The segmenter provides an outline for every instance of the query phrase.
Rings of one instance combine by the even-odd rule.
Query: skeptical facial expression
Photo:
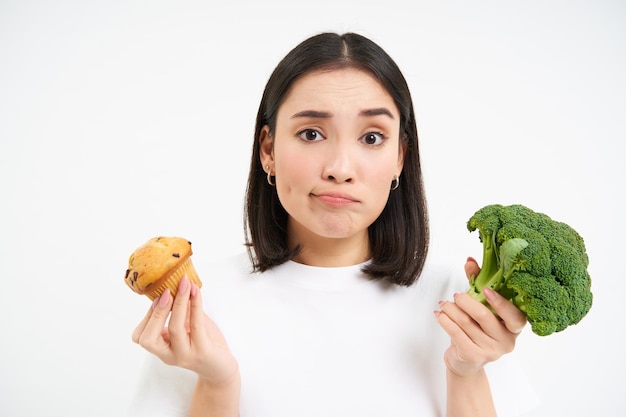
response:
[[[296,80],[278,111],[275,132],[269,132],[267,125],[261,136],[261,159],[264,167],[269,167],[275,177],[277,192],[281,203],[289,215],[289,241],[305,244],[310,239],[328,238],[333,239],[367,239],[367,229],[381,213],[388,199],[392,182],[402,172],[404,149],[399,140],[400,115],[392,97],[372,75],[359,69],[344,69],[312,72]]]

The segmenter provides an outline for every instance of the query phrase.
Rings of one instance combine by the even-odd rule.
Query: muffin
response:
[[[192,252],[190,240],[179,237],[166,237],[162,236],[152,238],[138,248],[130,255],[124,281],[134,292],[144,295],[153,300],[159,296],[168,288],[174,297],[181,279],[185,274],[190,281],[200,286],[202,285],[191,259]]]

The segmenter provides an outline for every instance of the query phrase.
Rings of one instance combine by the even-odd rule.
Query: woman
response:
[[[512,350],[526,320],[522,313],[493,291],[485,294],[500,318],[464,293],[468,283],[455,281],[448,273],[425,263],[428,246],[428,222],[420,166],[415,116],[408,87],[397,65],[378,45],[359,35],[326,33],[310,37],[291,51],[279,64],[268,81],[258,112],[246,201],[246,233],[249,259],[238,257],[199,269],[204,281],[202,291],[184,279],[174,300],[167,291],[157,300],[133,334],[133,340],[160,359],[149,366],[131,415],[292,416],[496,416],[492,392],[498,390],[498,376],[508,375],[498,415],[523,413],[519,399],[526,389],[505,360],[490,364]],[[479,269],[475,261],[469,258],[465,268],[468,277]],[[454,301],[441,301],[454,294]]]

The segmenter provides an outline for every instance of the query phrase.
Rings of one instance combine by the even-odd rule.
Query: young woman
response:
[[[318,416],[469,416],[522,415],[521,397],[531,393],[512,362],[500,357],[513,350],[516,338],[526,322],[523,314],[495,292],[485,293],[497,315],[465,294],[467,282],[426,262],[429,232],[414,111],[407,83],[395,63],[378,45],[359,35],[326,33],[310,37],[291,51],[279,64],[268,81],[258,112],[246,201],[246,232],[248,253],[211,265],[197,265],[204,283],[202,291],[184,279],[174,300],[167,291],[156,301],[133,334],[133,339],[157,358],[148,366],[131,414],[135,416],[169,415],[267,417]],[[475,261],[469,258],[464,270],[469,275],[479,270]]]

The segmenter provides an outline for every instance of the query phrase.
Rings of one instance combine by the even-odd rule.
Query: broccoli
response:
[[[480,208],[467,222],[467,227],[470,232],[478,230],[483,247],[483,258],[480,272],[470,278],[470,288],[468,292],[473,298],[488,306],[482,288],[487,287],[501,294],[519,308],[526,316],[534,334],[546,336],[578,323],[590,310],[592,303],[591,280],[587,269],[589,261],[583,238],[569,225],[554,220],[542,213],[538,213],[520,204],[504,206],[497,203]]]

